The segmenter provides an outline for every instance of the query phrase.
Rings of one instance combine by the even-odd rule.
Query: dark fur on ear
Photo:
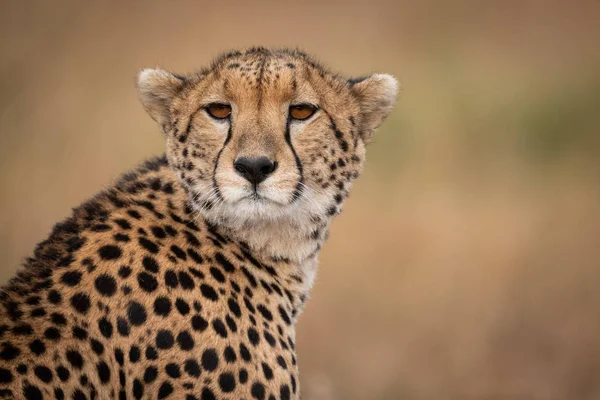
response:
[[[398,84],[397,80],[393,76],[386,74],[375,74],[368,77],[349,80],[352,91],[358,100],[360,105],[361,122],[360,127],[363,140],[367,143],[373,135],[376,129],[380,126],[390,113],[397,100]]]
[[[161,69],[144,69],[138,74],[137,85],[139,98],[146,112],[162,127],[168,125],[170,121],[169,112],[170,105],[175,96],[180,92],[186,82],[186,78]]]

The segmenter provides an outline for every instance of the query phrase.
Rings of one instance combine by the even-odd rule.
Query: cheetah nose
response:
[[[256,157],[257,158],[241,157],[234,161],[234,167],[237,172],[255,186],[263,181],[277,169],[277,163],[264,156]]]

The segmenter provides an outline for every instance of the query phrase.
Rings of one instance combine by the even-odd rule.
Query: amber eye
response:
[[[229,117],[231,113],[231,105],[213,103],[205,107],[206,110],[210,116],[216,119],[225,119]]]
[[[290,106],[289,112],[291,117],[296,120],[305,120],[312,116],[316,112],[317,108],[315,106],[308,104],[302,104]]]

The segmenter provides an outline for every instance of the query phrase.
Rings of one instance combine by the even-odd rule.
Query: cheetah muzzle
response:
[[[295,347],[295,322],[311,290],[316,271],[318,253],[327,235],[331,219],[340,212],[353,180],[362,172],[366,145],[396,103],[397,82],[391,75],[377,74],[356,80],[334,75],[301,51],[254,48],[225,54],[198,72],[184,77],[154,68],[141,71],[137,85],[143,107],[161,128],[166,142],[166,153],[123,175],[115,184],[73,210],[71,217],[57,224],[13,279],[0,290],[0,398],[31,399],[140,399],[152,398],[203,399],[298,399],[300,395]]]

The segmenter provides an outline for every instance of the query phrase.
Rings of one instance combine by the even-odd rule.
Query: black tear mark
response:
[[[291,198],[290,204],[291,204],[298,200],[301,197],[303,182],[304,184],[303,166],[300,159],[297,154],[292,144],[291,139],[290,133],[291,115],[288,114],[288,118],[286,124],[285,141],[289,146],[293,154],[300,177],[292,195],[292,200]]]
[[[214,170],[213,168],[213,187],[215,191],[215,193],[218,199],[222,200],[222,196],[219,189],[216,179],[216,173],[219,163],[220,157],[222,153],[222,152],[230,140],[232,135],[232,122],[230,122],[230,123],[226,139],[222,147],[219,151],[216,158]]]

